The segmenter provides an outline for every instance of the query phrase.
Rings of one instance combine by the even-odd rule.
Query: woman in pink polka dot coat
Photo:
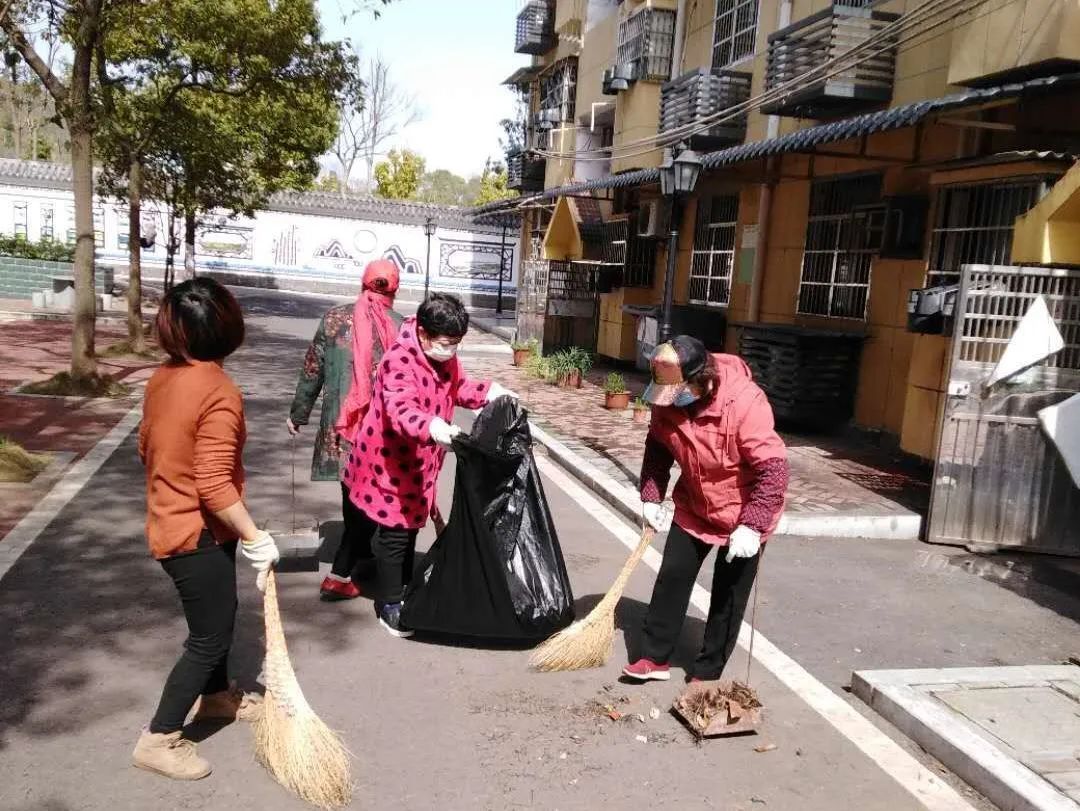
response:
[[[434,293],[420,307],[416,317],[404,320],[396,340],[382,358],[376,377],[371,404],[357,436],[343,477],[352,501],[377,528],[373,544],[378,574],[378,591],[375,607],[381,623],[394,636],[411,636],[411,632],[400,625],[401,601],[412,572],[417,532],[424,526],[435,504],[436,484],[447,450],[461,430],[451,423],[455,407],[478,408],[494,398],[510,393],[497,384],[468,379],[455,353],[468,328],[469,315],[457,297]]]

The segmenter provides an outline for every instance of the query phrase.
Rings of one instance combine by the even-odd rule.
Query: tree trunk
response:
[[[196,273],[195,256],[196,222],[196,216],[194,210],[185,210],[185,243],[184,266],[184,281],[195,278]]]
[[[176,252],[175,215],[175,207],[170,201],[167,211],[167,218],[168,222],[167,233],[167,250],[164,287],[166,291],[171,289],[175,280],[175,256]]]
[[[127,296],[127,317],[129,342],[132,352],[142,352],[145,348],[141,301],[141,218],[142,166],[141,161],[136,157],[130,162],[128,182],[129,208],[129,234],[128,238],[129,270],[129,280]]]
[[[71,372],[73,378],[84,379],[96,374],[95,345],[96,297],[94,286],[95,277],[95,246],[93,222],[93,185],[92,136],[90,130],[73,128],[70,135],[75,211],[76,243],[74,261],[74,278],[75,298],[73,316]]]

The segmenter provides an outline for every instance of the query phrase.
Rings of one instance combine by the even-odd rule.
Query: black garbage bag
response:
[[[457,467],[452,510],[446,526],[432,546],[406,594],[401,621],[415,630],[509,641],[542,640],[574,620],[573,597],[562,553],[531,449],[531,438],[526,412],[512,398],[503,397],[486,406],[476,420],[470,435],[455,440]]]

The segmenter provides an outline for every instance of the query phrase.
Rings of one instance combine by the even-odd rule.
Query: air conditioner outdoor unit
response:
[[[637,234],[638,238],[650,238],[654,239],[662,237],[666,230],[666,208],[660,199],[643,202],[638,210]]]

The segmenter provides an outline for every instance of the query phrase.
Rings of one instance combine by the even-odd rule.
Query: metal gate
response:
[[[1010,548],[1034,552],[1080,555],[1080,494],[1053,444],[1046,437],[1037,418],[1038,410],[1062,401],[1080,391],[1080,269],[968,265],[963,268],[956,305],[950,379],[938,445],[928,533],[931,542],[966,546],[976,552]],[[1065,348],[1044,362],[985,391],[984,385],[1025,313],[1038,296],[1042,296],[1065,340]]]
[[[555,260],[529,260],[522,263],[521,282],[519,288],[517,319],[518,340],[537,340],[545,354],[572,346],[595,350],[598,318],[597,272],[586,263]]]

